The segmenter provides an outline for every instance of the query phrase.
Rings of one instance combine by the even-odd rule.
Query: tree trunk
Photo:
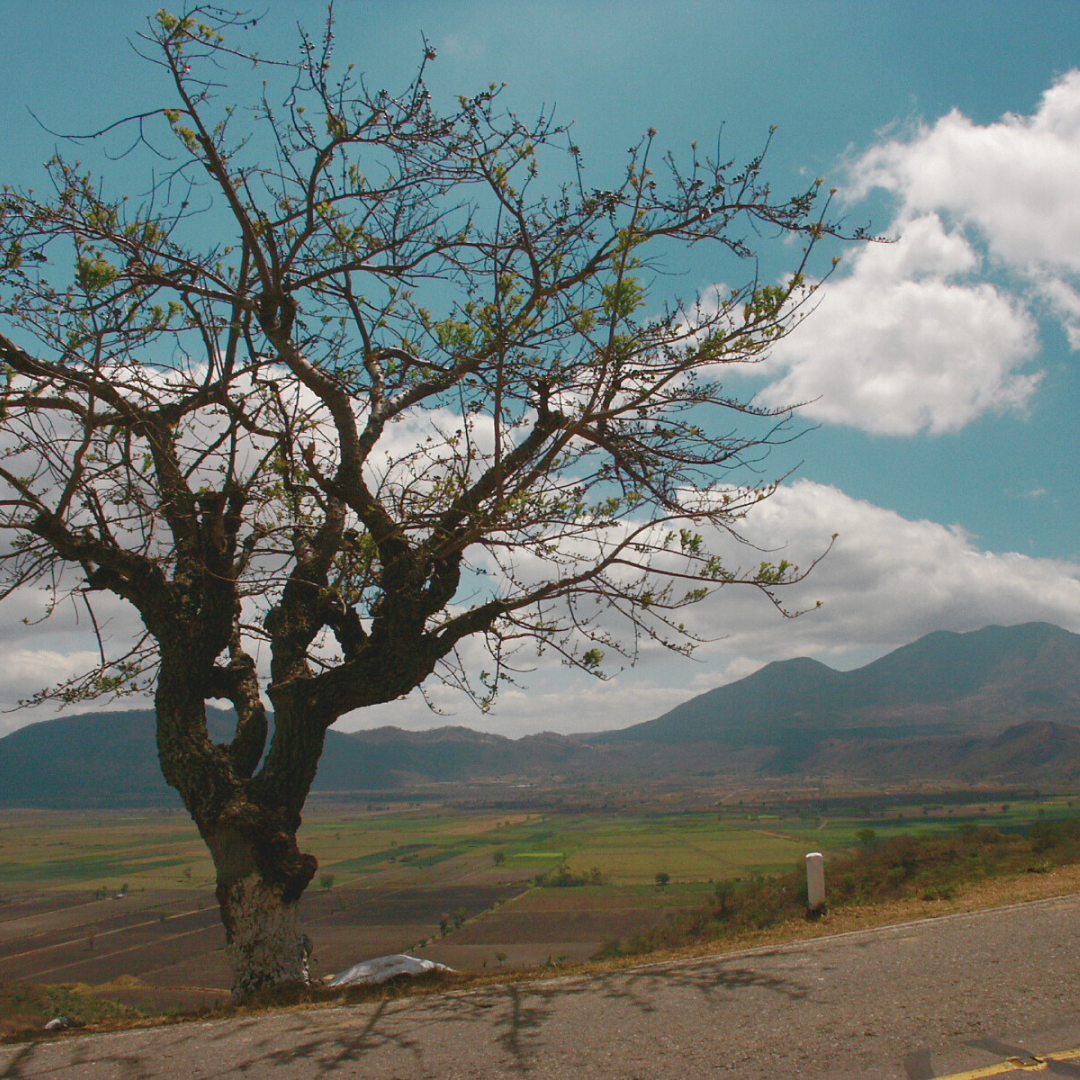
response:
[[[242,879],[218,884],[217,897],[226,931],[226,951],[233,973],[232,991],[235,998],[242,1000],[263,989],[285,983],[308,983],[310,943],[300,928],[297,902],[284,900],[282,887],[263,881],[256,872]]]
[[[232,994],[240,1001],[261,990],[288,983],[308,983],[311,944],[300,927],[298,903],[318,864],[313,856],[300,854],[295,842],[295,831],[287,832],[265,828],[259,836],[227,826],[202,831],[215,862],[217,877],[216,895],[226,933],[226,950],[233,972]]]
[[[287,708],[282,709],[268,763],[279,762],[279,767],[253,775],[265,737],[265,716],[261,725],[248,724],[241,741],[261,729],[262,737],[240,747],[219,745],[209,738],[206,717],[206,680],[190,659],[199,652],[189,639],[177,633],[169,649],[163,648],[156,696],[159,757],[166,780],[177,788],[213,858],[217,880],[216,895],[226,933],[227,953],[233,972],[233,994],[241,1000],[261,990],[284,984],[308,982],[310,943],[300,928],[298,905],[318,866],[316,858],[299,850],[296,837],[301,823],[301,810],[316,771],[326,725],[306,724]]]

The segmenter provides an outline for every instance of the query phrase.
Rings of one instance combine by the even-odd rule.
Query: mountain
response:
[[[81,714],[29,725],[0,740],[0,806],[47,807],[102,807],[123,808],[150,805],[181,805],[178,794],[165,783],[158,765],[154,713],[150,710],[129,710]],[[212,708],[207,711],[211,737],[220,742],[228,741],[235,727],[235,715]],[[340,742],[348,750],[352,748],[345,735],[329,731],[326,758],[337,765],[342,759]]]
[[[997,779],[1012,782],[1074,782],[1080,778],[1080,636],[1047,624],[1028,624],[963,633],[934,632],[857,670],[841,673],[807,657],[772,663],[745,679],[701,694],[658,718],[617,731],[575,737],[546,733],[514,740],[455,726],[414,733],[391,727],[348,733],[330,730],[313,789],[318,792],[384,791],[433,782],[507,779],[642,780],[699,775],[803,774],[901,781],[914,778]],[[165,785],[158,768],[153,713],[145,710],[82,714],[27,726],[0,740],[0,806],[77,807],[179,805],[178,795]],[[229,712],[210,710],[211,737],[227,742],[236,719]]]
[[[165,785],[155,753],[153,713],[142,710],[83,714],[29,725],[0,740],[0,805],[30,807],[126,807],[171,801],[180,806],[179,796]]]
[[[392,727],[353,732],[343,736],[349,743],[351,760],[361,759],[365,764],[361,769],[340,766],[332,773],[325,772],[321,763],[315,790],[347,790],[351,787],[386,787],[408,782],[452,781],[475,779],[496,779],[510,776],[539,778],[564,773],[567,766],[578,767],[595,752],[571,737],[550,733],[525,737],[515,740],[458,726],[448,726],[424,731],[406,731]]]
[[[1036,623],[1010,627],[993,626],[969,633],[934,632],[855,671],[839,672],[807,658],[772,663],[747,678],[697,696],[656,719],[589,738],[596,743],[637,741],[663,743],[718,741],[730,746],[773,746],[832,737],[903,738],[955,735],[994,736],[1012,724],[1043,720],[1080,726],[1080,637],[1050,624]]]
[[[1080,728],[1044,721],[1031,721],[1011,726],[995,737],[953,736],[929,737],[907,740],[827,739],[805,750],[796,760],[779,752],[768,764],[768,771],[849,777],[882,782],[912,779],[971,782],[992,781],[1029,785],[1075,785],[1080,779]]]
[[[83,714],[29,725],[0,740],[0,806],[67,808],[86,807],[126,808],[153,805],[180,805],[179,797],[163,780],[157,758],[154,713],[148,709]],[[514,740],[455,726],[416,732],[389,727],[349,734],[329,729],[313,792],[339,792],[394,789],[410,783],[518,776],[548,777],[563,772],[568,764],[599,754],[571,738],[551,733]],[[230,711],[209,709],[211,737],[225,743],[234,731],[235,717]]]

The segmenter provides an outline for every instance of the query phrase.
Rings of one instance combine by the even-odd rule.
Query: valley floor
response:
[[[474,973],[581,963],[612,939],[626,938],[709,901],[715,884],[799,865],[808,850],[843,853],[871,833],[882,839],[911,832],[953,834],[960,828],[1022,829],[1034,821],[1070,821],[1077,812],[1067,797],[995,792],[886,794],[879,791],[825,797],[819,792],[678,792],[676,804],[664,790],[653,793],[653,806],[635,810],[552,810],[409,803],[324,806],[308,813],[301,842],[320,859],[320,872],[304,899],[303,923],[315,944],[313,974],[325,977],[371,956],[407,951]],[[8,812],[0,813],[0,983],[82,984],[109,999],[151,1010],[205,1008],[227,1000],[229,980],[208,855],[189,820],[183,814],[156,812]],[[583,883],[573,888],[549,883],[564,879]],[[838,909],[829,919],[849,918]]]

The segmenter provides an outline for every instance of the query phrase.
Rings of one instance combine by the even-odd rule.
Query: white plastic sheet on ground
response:
[[[433,970],[452,971],[453,969],[431,960],[416,958],[406,954],[395,954],[375,958],[358,963],[333,977],[329,984],[332,987],[381,983],[401,974],[416,976]]]

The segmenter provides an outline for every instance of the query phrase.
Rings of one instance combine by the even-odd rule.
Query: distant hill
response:
[[[771,770],[854,777],[880,781],[916,778],[972,782],[992,780],[1028,785],[1075,785],[1080,779],[1080,728],[1044,721],[1031,721],[1011,726],[995,737],[929,737],[907,740],[827,739],[806,751],[796,762],[780,757],[770,762]]]
[[[1048,624],[1027,624],[965,633],[935,632],[855,671],[839,672],[807,657],[772,663],[747,678],[697,696],[656,719],[614,732],[574,737],[548,733],[514,740],[455,726],[414,733],[391,727],[351,733],[330,730],[314,787],[315,792],[386,791],[423,783],[486,779],[644,779],[707,774],[788,774],[900,780],[919,778],[998,779],[1009,782],[1074,782],[1080,778],[1080,637]],[[30,725],[0,740],[0,806],[55,807],[129,807],[180,803],[160,775],[151,711],[87,713]],[[236,721],[229,712],[211,710],[211,734],[226,742]]]
[[[154,753],[154,726],[151,712],[120,711],[85,714],[37,723],[17,730],[0,741],[0,804],[8,806],[41,807],[125,807],[173,800],[179,805],[179,797],[166,786]]]
[[[1010,627],[994,626],[968,633],[934,632],[855,671],[839,672],[807,658],[772,663],[746,678],[695,697],[656,719],[589,738],[597,743],[635,741],[664,743],[718,741],[731,746],[785,745],[791,740],[817,742],[827,737],[908,738],[951,735],[990,736],[1014,724],[1037,720],[1080,726],[1080,636],[1048,624],[1036,623]]]
[[[0,807],[106,807],[125,808],[152,805],[180,805],[179,797],[163,780],[157,758],[154,713],[148,709],[83,714],[32,724],[0,739]],[[455,726],[417,732],[388,727],[352,733],[329,730],[313,791],[330,792],[394,789],[411,783],[515,776],[548,777],[605,752],[595,751],[566,736],[546,734],[515,740]],[[236,717],[228,711],[209,709],[211,736],[222,743],[230,739]],[[624,757],[616,751],[605,756]]]

